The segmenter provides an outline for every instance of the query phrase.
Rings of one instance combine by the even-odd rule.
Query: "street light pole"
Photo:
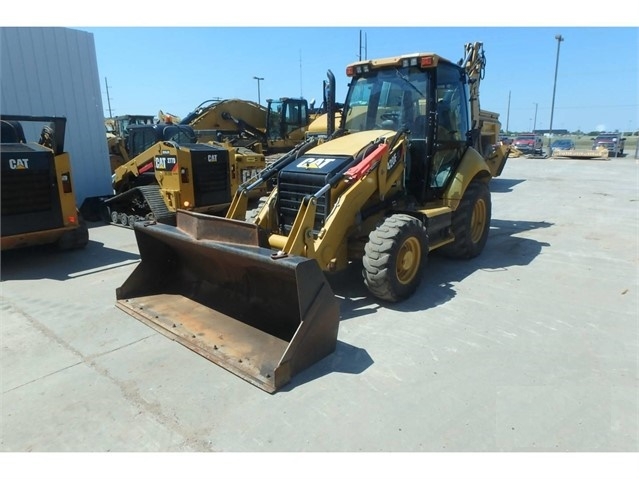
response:
[[[508,102],[507,115],[506,132],[505,132],[507,136],[509,133],[509,119],[510,111],[511,95],[511,91],[509,91]]]
[[[258,98],[258,104],[261,104],[260,87],[260,81],[262,81],[265,79],[261,77],[254,76],[253,79],[257,80]]]
[[[555,98],[557,78],[558,66],[559,61],[560,45],[564,38],[559,34],[554,37],[558,42],[557,47],[556,62],[554,80],[552,101],[551,108],[551,112],[549,130],[549,144],[548,153],[549,157],[552,156],[552,150],[551,146],[552,138],[552,131],[554,108]]]

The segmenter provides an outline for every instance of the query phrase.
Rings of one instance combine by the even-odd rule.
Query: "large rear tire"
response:
[[[363,258],[363,270],[364,282],[371,293],[378,298],[390,302],[396,302],[411,296],[420,284],[422,275],[422,268],[425,263],[428,250],[428,238],[427,231],[423,223],[416,218],[405,214],[395,214],[383,220],[369,235],[369,240],[365,246],[365,254]]]
[[[454,242],[443,246],[438,251],[446,257],[458,259],[469,259],[478,256],[484,249],[488,236],[491,218],[491,197],[489,188],[486,182],[474,179],[468,186],[457,209],[452,215],[452,230],[455,237]]]

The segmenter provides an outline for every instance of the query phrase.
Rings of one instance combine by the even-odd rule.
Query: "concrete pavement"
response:
[[[64,451],[373,452],[543,452],[639,451],[638,346],[638,160],[562,160],[510,158],[501,176],[491,183],[493,207],[491,231],[484,254],[472,261],[451,261],[433,255],[428,262],[423,283],[413,298],[388,308],[368,296],[356,270],[333,283],[340,302],[341,319],[336,352],[299,375],[279,393],[268,394],[156,332],[115,307],[115,291],[133,271],[139,259],[133,231],[94,223],[86,250],[60,254],[43,249],[4,252],[1,267],[1,330],[2,416],[0,447],[3,451]]]

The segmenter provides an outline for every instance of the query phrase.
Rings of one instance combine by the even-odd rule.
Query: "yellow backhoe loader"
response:
[[[332,272],[360,266],[368,291],[382,303],[402,301],[417,290],[427,255],[436,251],[454,258],[474,258],[482,252],[487,241],[491,217],[490,179],[500,174],[508,156],[508,148],[499,142],[498,115],[479,109],[479,85],[484,73],[485,58],[481,42],[465,44],[464,57],[456,64],[435,53],[420,53],[356,62],[345,68],[350,81],[338,128],[334,130],[335,109],[329,107],[327,139],[312,138],[295,148],[238,190],[225,218],[178,210],[176,226],[136,223],[134,228],[142,262],[116,292],[117,307],[267,392],[276,392],[296,374],[331,353],[336,347],[340,310],[327,278]],[[275,187],[257,210],[247,212],[249,193],[275,178]],[[329,70],[329,91],[334,92],[334,77]]]

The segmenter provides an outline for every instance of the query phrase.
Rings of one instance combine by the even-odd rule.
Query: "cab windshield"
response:
[[[345,113],[342,127],[350,132],[364,131],[376,129],[395,130],[402,128],[411,128],[417,119],[426,117],[426,99],[428,83],[428,75],[416,67],[392,69],[375,70],[352,80],[344,109]]]

